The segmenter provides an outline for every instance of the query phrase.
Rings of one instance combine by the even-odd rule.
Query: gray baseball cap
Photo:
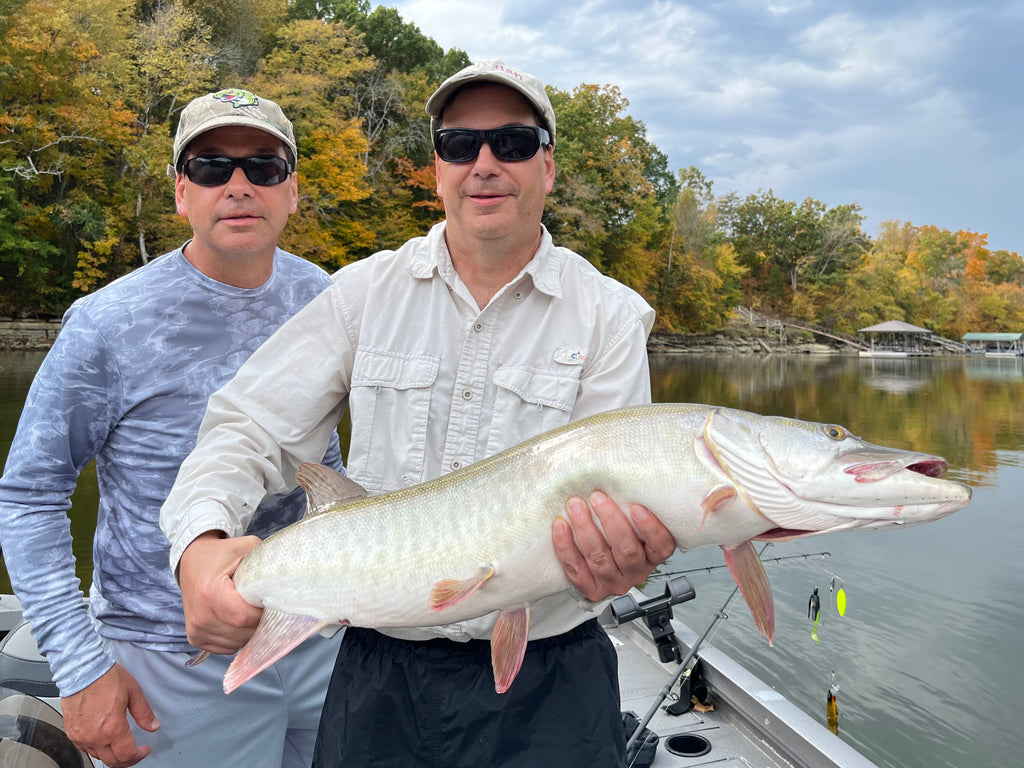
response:
[[[229,88],[195,98],[182,111],[174,141],[172,165],[168,170],[171,175],[179,167],[182,156],[189,143],[200,134],[224,126],[249,126],[263,131],[281,140],[289,150],[293,163],[297,158],[297,150],[293,126],[275,102],[258,96],[250,91],[237,88]]]
[[[440,127],[442,113],[448,101],[459,89],[468,84],[476,82],[492,82],[512,88],[522,94],[532,105],[540,116],[544,127],[550,135],[553,144],[555,139],[555,113],[542,82],[532,75],[515,69],[497,60],[488,60],[471,65],[456,73],[443,82],[426,103],[426,111],[431,119],[431,136]]]

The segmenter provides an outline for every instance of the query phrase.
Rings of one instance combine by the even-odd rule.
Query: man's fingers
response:
[[[628,517],[613,499],[600,490],[589,495],[589,504],[577,495],[566,501],[568,524],[563,520],[557,521],[552,534],[556,553],[569,580],[590,600],[598,601],[610,596],[622,594],[645,581],[657,565],[665,561],[676,550],[672,533],[644,506],[633,504]]]
[[[670,530],[653,514],[643,506],[635,504],[630,507],[630,514],[634,524],[641,535],[648,562],[653,566],[661,564],[674,554],[676,547],[676,543]]]
[[[584,557],[577,546],[573,530],[569,523],[563,518],[558,518],[554,523],[552,531],[552,539],[556,555],[560,562],[566,575],[574,585],[585,595],[589,595],[594,588],[594,580]],[[582,503],[582,499],[577,500]]]
[[[153,732],[159,729],[160,725],[148,701],[140,688],[136,685],[129,691],[128,708],[128,713],[132,718],[140,727],[149,732]]]
[[[647,562],[643,543],[637,536],[629,520],[614,501],[602,492],[596,491],[590,494],[590,502],[600,522],[605,544],[614,554],[614,563],[618,571],[639,561]]]
[[[579,549],[591,570],[602,572],[615,567],[612,551],[604,534],[595,522],[592,515],[590,506],[581,497],[572,497],[567,504],[569,516]],[[603,511],[607,516],[607,509]],[[598,495],[594,493],[591,498]]]
[[[109,749],[102,749],[99,759],[113,768],[126,768],[140,762],[152,752],[152,748],[148,746],[138,746],[129,732],[126,736],[119,737],[112,742]],[[108,752],[112,759],[103,756]]]

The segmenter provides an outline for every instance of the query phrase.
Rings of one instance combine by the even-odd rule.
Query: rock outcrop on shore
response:
[[[856,350],[839,342],[825,343],[808,333],[789,333],[783,341],[745,323],[733,322],[722,331],[712,334],[673,334],[655,333],[649,338],[648,349],[650,353],[679,354],[725,354],[748,355],[783,354],[855,354]],[[0,351],[48,350],[59,332],[60,323],[56,320],[0,320]]]
[[[648,351],[652,353],[677,354],[722,354],[745,355],[787,354],[858,354],[855,348],[841,342],[815,336],[808,332],[788,331],[782,339],[746,323],[732,320],[723,331],[711,334],[675,334],[653,333],[648,342]]]

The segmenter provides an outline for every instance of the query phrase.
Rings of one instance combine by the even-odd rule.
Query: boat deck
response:
[[[674,703],[679,685],[658,709],[647,726],[659,739],[652,768],[712,766],[719,768],[873,768],[877,766],[719,650],[706,643],[699,649],[700,676],[707,688],[708,711],[691,710],[680,715],[667,714],[665,707]],[[632,711],[643,720],[678,668],[678,663],[662,664],[647,626],[637,620],[620,626],[605,626],[619,654],[622,711]],[[672,622],[684,659],[698,636],[682,623]],[[692,736],[703,737],[705,744]]]
[[[647,722],[647,728],[659,737],[651,768],[695,768],[702,765],[718,768],[879,768],[713,645],[704,643],[697,654],[700,666],[693,671],[692,688],[707,705],[672,716],[665,709],[677,700],[678,683]],[[601,618],[618,653],[621,710],[635,713],[639,721],[644,719],[679,668],[678,663],[661,663],[649,627],[639,619],[616,626],[607,611]],[[28,632],[15,633],[3,646],[8,662],[46,666]],[[20,603],[11,595],[0,596],[0,636],[12,629],[21,619]],[[674,641],[681,657],[685,659],[699,637],[685,625],[673,619]],[[58,699],[50,702],[59,708]]]

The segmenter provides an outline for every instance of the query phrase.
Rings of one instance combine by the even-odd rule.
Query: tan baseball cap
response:
[[[297,158],[297,150],[293,126],[275,102],[258,96],[250,91],[237,88],[229,88],[195,98],[182,111],[174,141],[172,163],[168,170],[171,175],[180,167],[180,161],[188,144],[199,135],[213,129],[225,126],[247,126],[259,129],[281,140],[289,150],[293,163]]]
[[[462,87],[472,82],[492,82],[512,88],[522,94],[533,106],[540,115],[544,127],[550,135],[553,144],[555,139],[555,114],[543,84],[536,77],[516,69],[498,60],[488,60],[471,65],[456,73],[443,82],[426,103],[426,111],[431,119],[431,136],[440,127],[442,112],[449,99]]]

